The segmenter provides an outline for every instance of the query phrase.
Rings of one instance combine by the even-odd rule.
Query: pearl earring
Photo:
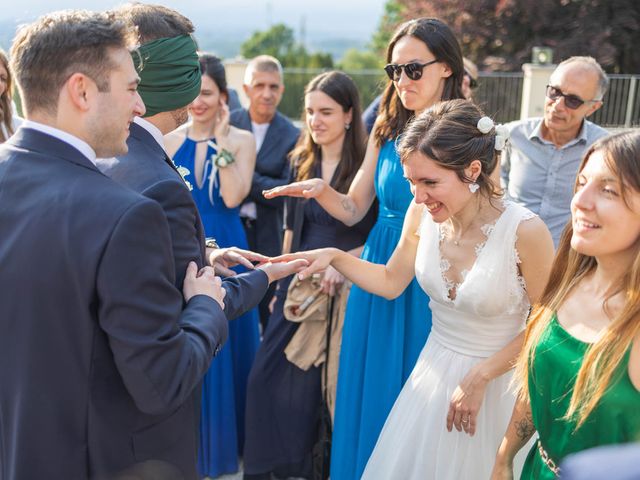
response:
[[[473,182],[468,184],[468,187],[471,193],[475,193],[480,187],[477,183]]]
[[[350,123],[345,123],[345,130],[349,130],[350,128]]]

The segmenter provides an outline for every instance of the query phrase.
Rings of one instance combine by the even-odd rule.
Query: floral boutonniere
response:
[[[188,189],[192,192],[193,188],[192,184],[188,181],[186,177],[190,174],[190,170],[185,167],[181,166],[176,166],[178,172],[182,177]]]

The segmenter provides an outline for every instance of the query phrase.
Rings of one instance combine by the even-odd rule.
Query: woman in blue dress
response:
[[[192,121],[165,137],[168,152],[191,187],[194,200],[198,207],[207,237],[214,237],[221,247],[237,246],[244,249],[249,248],[239,215],[239,205],[249,192],[255,161],[255,144],[252,134],[229,126],[229,111],[226,103],[227,91],[224,67],[218,58],[205,54],[200,57],[202,76],[201,92],[189,107]],[[203,381],[200,429],[199,470],[203,476],[214,477],[238,471],[238,457],[242,452],[244,441],[244,419],[247,378],[259,344],[258,313],[252,310],[229,323],[229,340],[216,357]]]
[[[273,310],[249,378],[247,402],[246,443],[244,462],[244,480],[270,480],[272,472],[279,478],[295,477],[310,478],[312,449],[315,442],[322,396],[321,389],[321,367],[313,365],[305,370],[290,361],[285,351],[301,324],[287,320],[284,315],[285,300],[292,276],[278,282]],[[352,79],[344,73],[335,71],[321,74],[310,81],[305,90],[305,129],[292,153],[292,179],[321,178],[339,191],[346,192],[363,159],[366,143],[357,88]],[[375,213],[374,208],[356,225],[349,227],[330,216],[315,200],[304,201],[288,198],[286,204],[284,247],[285,253],[331,246],[359,255],[367,235],[374,223]],[[345,278],[330,267],[324,274],[323,282],[325,290],[330,294]]]
[[[347,224],[353,224],[362,218],[377,196],[379,203],[378,219],[366,242],[362,258],[372,263],[387,263],[398,242],[405,214],[412,199],[409,184],[404,178],[395,143],[410,119],[440,101],[462,98],[461,86],[464,73],[461,49],[450,28],[438,19],[420,18],[400,25],[388,45],[385,71],[390,78],[383,93],[378,117],[368,144],[364,161],[347,194],[339,193],[321,179],[313,179],[274,189],[264,194],[268,198],[284,195],[313,198],[334,217]],[[351,480],[360,478],[386,419],[405,381],[409,376],[424,345],[431,327],[431,316],[426,295],[415,279],[400,297],[390,301],[366,292],[355,286],[351,290],[345,318],[339,368],[331,464],[331,480]]]

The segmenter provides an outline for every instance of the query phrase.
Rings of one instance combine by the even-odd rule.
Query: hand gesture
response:
[[[220,277],[215,276],[215,273],[212,267],[205,267],[198,272],[196,262],[190,262],[187,268],[183,288],[183,294],[186,302],[196,295],[206,295],[216,300],[222,309],[224,309],[224,299],[226,292],[222,287]]]
[[[315,178],[277,187],[262,192],[265,198],[270,199],[281,196],[286,196],[306,198],[316,198],[323,192],[327,184],[322,178]]]
[[[321,285],[323,294],[324,292],[331,296],[334,296],[344,282],[345,278],[342,274],[339,273],[336,269],[330,266],[326,269]]]
[[[298,259],[286,262],[267,263],[257,267],[266,273],[269,279],[269,283],[299,272],[309,265],[309,261],[302,259]]]
[[[449,409],[446,420],[447,430],[452,431],[453,425],[459,432],[463,430],[471,436],[475,435],[477,416],[483,401],[487,384],[487,380],[480,374],[472,369],[464,378],[456,388],[451,398]]]
[[[230,268],[238,265],[242,265],[250,270],[254,268],[253,262],[265,263],[269,261],[268,257],[251,251],[242,249],[235,247],[219,248],[217,249],[207,248],[207,255],[209,263],[214,268],[217,275],[224,276],[232,276],[236,273]]]
[[[223,144],[226,139],[229,133],[230,127],[230,114],[228,105],[221,99],[220,100],[218,111],[216,125],[214,129],[214,135],[218,143],[222,140]]]
[[[341,251],[335,248],[323,248],[309,251],[283,255],[271,259],[272,263],[290,262],[294,260],[303,259],[307,261],[309,265],[298,273],[299,278],[303,279],[315,273],[323,271],[327,269],[335,257]]]

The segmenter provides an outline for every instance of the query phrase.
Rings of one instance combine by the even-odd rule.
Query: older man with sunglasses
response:
[[[562,231],[570,217],[570,205],[575,177],[584,152],[600,137],[607,135],[607,131],[585,119],[602,106],[602,100],[608,86],[608,77],[593,57],[575,56],[560,63],[551,76],[546,91],[544,114],[543,118],[534,118],[513,122],[507,125],[511,131],[510,148],[505,150],[501,163],[501,175],[502,185],[510,198],[538,214],[550,230],[557,247]]]

